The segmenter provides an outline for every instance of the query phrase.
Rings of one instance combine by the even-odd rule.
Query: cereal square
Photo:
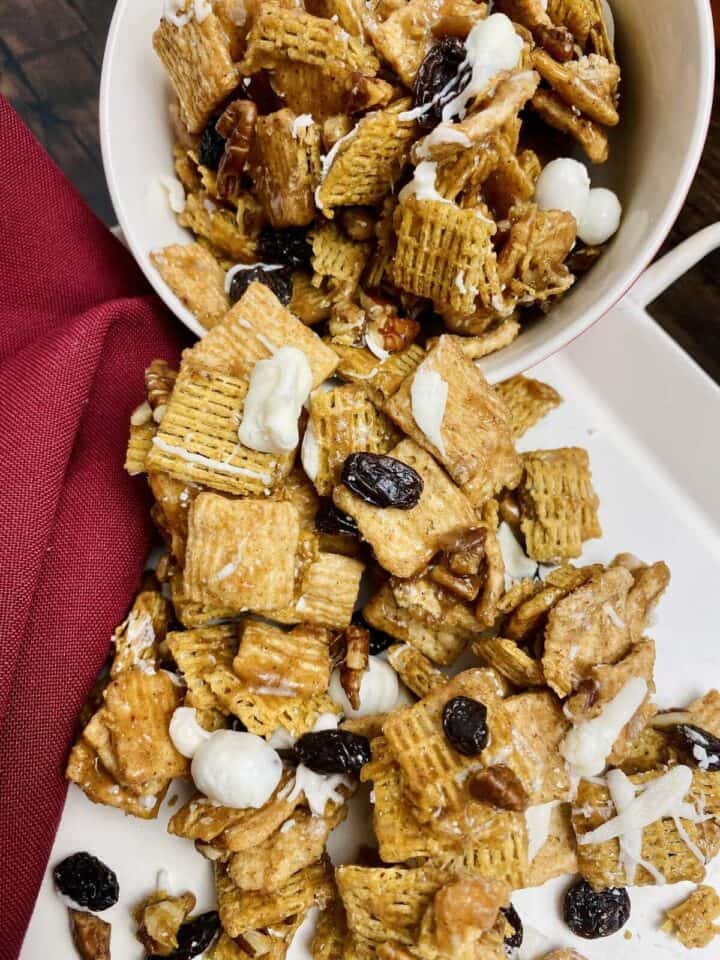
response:
[[[447,537],[472,526],[477,519],[472,504],[447,476],[430,455],[411,439],[406,439],[391,451],[390,455],[413,468],[421,476],[424,486],[418,504],[411,509],[381,508],[362,500],[343,485],[336,487],[333,499],[338,508],[356,519],[362,537],[371,545],[380,564],[390,573],[399,577],[412,577],[419,573],[442,546]]]
[[[204,493],[197,497],[190,510],[184,586],[189,599],[241,610],[263,611],[283,606],[291,601],[293,594],[295,563],[299,537],[299,523],[297,511],[290,503],[252,500],[231,500],[213,493]]]
[[[385,405],[385,412],[415,441],[430,450],[475,505],[479,505],[504,487],[515,487],[520,480],[522,469],[520,459],[515,451],[510,430],[508,410],[473,362],[466,357],[451,337],[441,336],[417,369],[407,377],[398,390]],[[447,397],[438,437],[442,445],[427,437],[415,420],[415,406],[412,399],[413,384],[419,376],[423,385],[431,374],[437,375],[447,386]]]

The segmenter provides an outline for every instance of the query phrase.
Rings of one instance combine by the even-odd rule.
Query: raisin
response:
[[[501,911],[509,925],[513,928],[513,934],[508,936],[504,939],[504,945],[506,954],[510,956],[514,950],[519,949],[523,942],[524,934],[524,930],[522,921],[515,907],[511,904],[505,908],[501,908]]]
[[[78,852],[61,861],[54,869],[53,878],[59,891],[80,906],[96,911],[106,910],[117,902],[119,895],[119,886],[116,874],[102,862],[88,852]]]
[[[436,44],[430,49],[419,67],[414,86],[414,107],[432,105],[429,110],[417,119],[421,127],[430,128],[442,120],[442,109],[468,82],[470,75],[470,67],[460,69],[465,60],[466,50],[463,41],[453,37],[446,37]]]
[[[474,756],[480,753],[487,745],[489,733],[487,723],[487,709],[484,704],[474,699],[462,696],[458,696],[448,701],[445,705],[442,716],[443,730],[450,744],[460,753],[466,756]]]
[[[376,656],[389,648],[389,647],[398,642],[396,639],[380,631],[371,629],[370,633],[369,654]]]
[[[630,917],[631,903],[626,888],[611,888],[601,891],[595,891],[587,881],[581,880],[571,886],[565,895],[564,910],[564,920],[573,933],[586,939],[594,939],[606,937],[615,933],[625,925]]]
[[[343,730],[329,730],[307,733],[300,737],[295,745],[295,752],[299,762],[315,772],[324,774],[347,773],[357,773],[371,758],[369,741],[367,737]]]
[[[220,928],[219,914],[215,911],[211,911],[193,918],[180,926],[177,933],[178,947],[169,954],[163,954],[164,960],[189,960],[207,950],[219,932]],[[161,960],[160,955],[149,955],[145,960]]]
[[[282,304],[286,306],[290,301],[292,294],[292,276],[288,267],[272,265],[272,270],[264,265],[257,264],[247,269],[240,269],[233,275],[230,288],[230,299],[233,304],[239,300],[252,282],[257,281],[266,285],[275,295]]]
[[[319,532],[332,535],[358,536],[358,528],[354,519],[337,508],[331,500],[322,500],[315,521],[315,527]]]
[[[675,743],[688,758],[692,758],[702,770],[715,772],[720,770],[720,739],[707,731],[695,725],[681,723],[670,728],[668,732]]]
[[[410,509],[416,506],[421,496],[424,484],[419,474],[411,467],[401,461],[388,456],[369,453],[354,453],[349,455],[345,461],[342,472],[342,481],[351,491],[364,500],[378,507],[392,507],[400,509]]]
[[[213,170],[217,170],[225,151],[226,140],[217,131],[215,125],[217,121],[217,117],[212,117],[203,131],[199,142],[198,153],[199,161],[201,165]]]
[[[313,252],[310,244],[307,239],[307,227],[291,227],[284,229],[276,229],[268,227],[261,232],[258,242],[258,251],[261,258],[266,262],[283,264],[296,270],[305,269],[310,269]]]

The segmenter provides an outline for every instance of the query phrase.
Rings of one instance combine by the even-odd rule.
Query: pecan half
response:
[[[235,100],[227,107],[216,123],[216,129],[226,140],[225,151],[218,167],[217,180],[217,194],[219,198],[226,200],[236,197],[239,193],[242,175],[245,169],[251,146],[258,112],[256,104],[249,100]]]
[[[469,793],[477,800],[487,803],[505,810],[518,811],[525,811],[529,804],[529,797],[518,777],[510,768],[502,764],[498,764],[479,771],[472,779],[469,784]]]

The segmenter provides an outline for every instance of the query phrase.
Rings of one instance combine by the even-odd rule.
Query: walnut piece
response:
[[[84,911],[68,909],[70,921],[72,938],[78,953],[82,960],[110,960],[110,946],[111,924],[92,914]]]

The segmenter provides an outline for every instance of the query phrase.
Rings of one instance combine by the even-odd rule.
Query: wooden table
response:
[[[0,0],[0,90],[12,103],[101,218],[111,224],[115,219],[103,176],[98,136],[97,101],[102,52],[115,0]],[[652,305],[650,313],[720,383],[720,252],[715,252]],[[693,188],[668,240],[666,249],[720,217],[720,111],[716,109],[706,149]],[[716,84],[716,108],[719,104],[720,85]]]

